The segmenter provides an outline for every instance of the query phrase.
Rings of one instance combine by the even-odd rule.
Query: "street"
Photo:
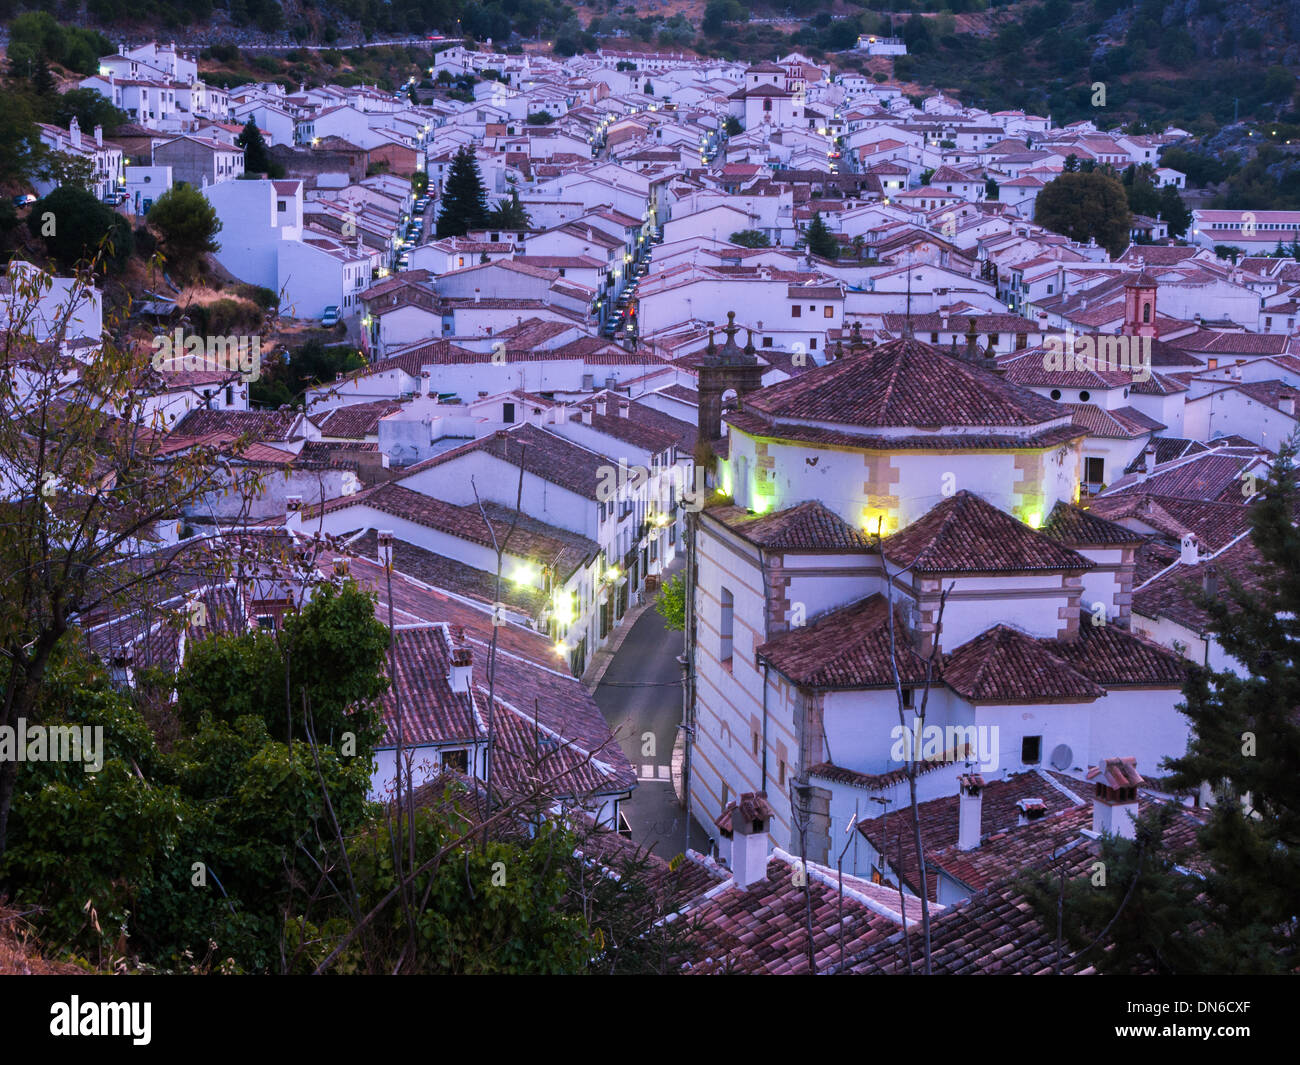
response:
[[[658,856],[667,860],[686,849],[685,812],[678,803],[671,781],[672,752],[682,714],[681,667],[676,659],[683,651],[683,634],[667,630],[658,612],[651,608],[636,620],[593,695],[631,763],[636,767],[640,782],[623,808],[635,843],[650,848]],[[710,844],[708,835],[695,823],[689,845],[707,854]]]

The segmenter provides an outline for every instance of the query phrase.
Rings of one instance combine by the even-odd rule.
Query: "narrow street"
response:
[[[593,695],[631,763],[636,767],[640,783],[623,807],[635,843],[652,849],[661,858],[670,859],[686,848],[685,814],[673,789],[671,769],[673,749],[682,715],[681,667],[677,660],[683,649],[683,634],[668,631],[656,609],[648,609],[633,623]],[[710,844],[708,835],[695,823],[689,845],[707,853]]]

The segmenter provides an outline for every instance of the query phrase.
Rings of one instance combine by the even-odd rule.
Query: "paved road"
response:
[[[647,847],[653,844],[655,854],[667,860],[686,849],[685,812],[677,801],[670,778],[671,757],[682,710],[681,668],[677,660],[683,649],[683,634],[667,631],[658,612],[650,608],[635,623],[608,668],[593,696],[642,780],[623,808],[632,830],[633,841]],[[707,852],[710,837],[696,823],[691,834],[690,847]]]

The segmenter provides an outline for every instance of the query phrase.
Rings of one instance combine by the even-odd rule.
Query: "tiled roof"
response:
[[[1219,581],[1220,597],[1226,597],[1229,579],[1237,581],[1248,591],[1259,591],[1275,583],[1273,578],[1260,570],[1265,564],[1249,535],[1243,535],[1239,540],[1210,558],[1193,565],[1176,565],[1154,577],[1134,591],[1132,607],[1134,614],[1157,620],[1166,618],[1199,634],[1208,632],[1211,617],[1193,598],[1204,589],[1207,571],[1212,567]]]
[[[1091,700],[1105,695],[1104,689],[1070,667],[1042,641],[1018,630],[999,624],[964,644],[944,659],[943,680],[952,689],[971,702],[1038,702],[1058,700]]]
[[[1244,499],[1242,475],[1258,465],[1258,454],[1252,451],[1233,452],[1219,449],[1178,460],[1168,468],[1144,478],[1137,476],[1120,478],[1111,487],[1111,493],[1139,491],[1143,494],[1166,496],[1191,500],[1238,502]]]
[[[923,684],[926,676],[925,662],[911,646],[909,633],[900,612],[896,607],[894,642],[896,654],[891,656],[887,607],[885,599],[877,594],[852,605],[832,611],[804,625],[777,636],[756,649],[756,654],[797,684],[806,687],[844,689],[894,686],[892,658],[896,657],[901,682],[905,684]]]
[[[1080,507],[1063,501],[1058,501],[1041,530],[1043,534],[1071,547],[1088,546],[1118,546],[1142,543],[1145,539],[1143,535]]]
[[[188,412],[174,428],[174,432],[183,436],[201,436],[211,433],[227,433],[237,437],[246,434],[253,440],[289,440],[301,415],[295,411],[219,410],[196,409]]]
[[[1171,538],[1178,539],[1189,533],[1194,534],[1201,545],[1212,551],[1217,551],[1238,537],[1248,526],[1249,511],[1246,503],[1192,500],[1152,494],[1134,490],[1111,496],[1102,496],[1093,501],[1091,509],[1113,520],[1128,519],[1136,520]]]
[[[327,414],[315,416],[312,420],[319,426],[323,436],[359,439],[377,433],[379,419],[401,409],[401,404],[392,401],[383,400],[374,402],[348,405],[337,408]]]
[[[868,538],[817,501],[808,501],[782,511],[765,514],[754,514],[745,508],[734,505],[708,507],[707,513],[751,542],[772,550],[825,551],[843,551],[852,552],[870,550],[872,545]]]
[[[891,341],[855,357],[842,358],[810,370],[799,377],[765,388],[747,397],[745,410],[775,419],[823,422],[874,428],[903,428],[986,427],[999,430],[1036,428],[1059,420],[1063,413],[1057,405],[986,370],[910,338]]]
[[[1112,409],[1105,409],[1091,403],[1065,403],[1065,407],[1072,412],[1074,422],[1094,437],[1113,439],[1134,439],[1165,428],[1164,424],[1143,414],[1130,406]]]
[[[402,628],[395,631],[391,667],[386,659],[385,671],[391,685],[380,698],[385,730],[380,746],[394,746],[397,738],[397,708],[400,695],[404,741],[409,744],[436,744],[472,741],[486,732],[485,724],[474,715],[485,713],[486,705],[473,706],[469,692],[452,692],[449,680],[451,641],[445,625],[433,625],[417,628]]]
[[[1181,687],[1186,675],[1186,662],[1181,656],[1142,637],[1113,624],[1093,625],[1084,621],[1076,639],[1043,641],[1053,652],[1068,663],[1073,670],[1106,687],[1135,686]]]
[[[1060,571],[1075,572],[1092,568],[1094,563],[1041,532],[1035,530],[969,491],[963,490],[941,502],[916,521],[884,540],[884,553],[889,560],[919,573]]]

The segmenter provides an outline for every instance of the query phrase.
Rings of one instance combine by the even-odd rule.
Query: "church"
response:
[[[714,454],[710,503],[695,518],[688,640],[689,781],[691,808],[702,825],[711,825],[743,794],[766,792],[773,843],[819,862],[833,861],[849,825],[908,804],[905,758],[912,736],[945,737],[918,747],[920,800],[957,794],[960,775],[980,772],[989,781],[1036,770],[1078,778],[1111,757],[1133,757],[1147,777],[1157,776],[1161,759],[1184,752],[1189,728],[1177,709],[1186,665],[1179,656],[1130,631],[1135,555],[1144,537],[1079,507],[1083,437],[1069,409],[1007,379],[970,335],[964,350],[933,347],[909,335],[874,346],[855,339],[831,361],[764,389],[758,379],[752,340],[742,349],[730,324],[722,346],[711,343],[700,371],[700,435]],[[871,855],[855,849],[855,875],[873,875]]]

